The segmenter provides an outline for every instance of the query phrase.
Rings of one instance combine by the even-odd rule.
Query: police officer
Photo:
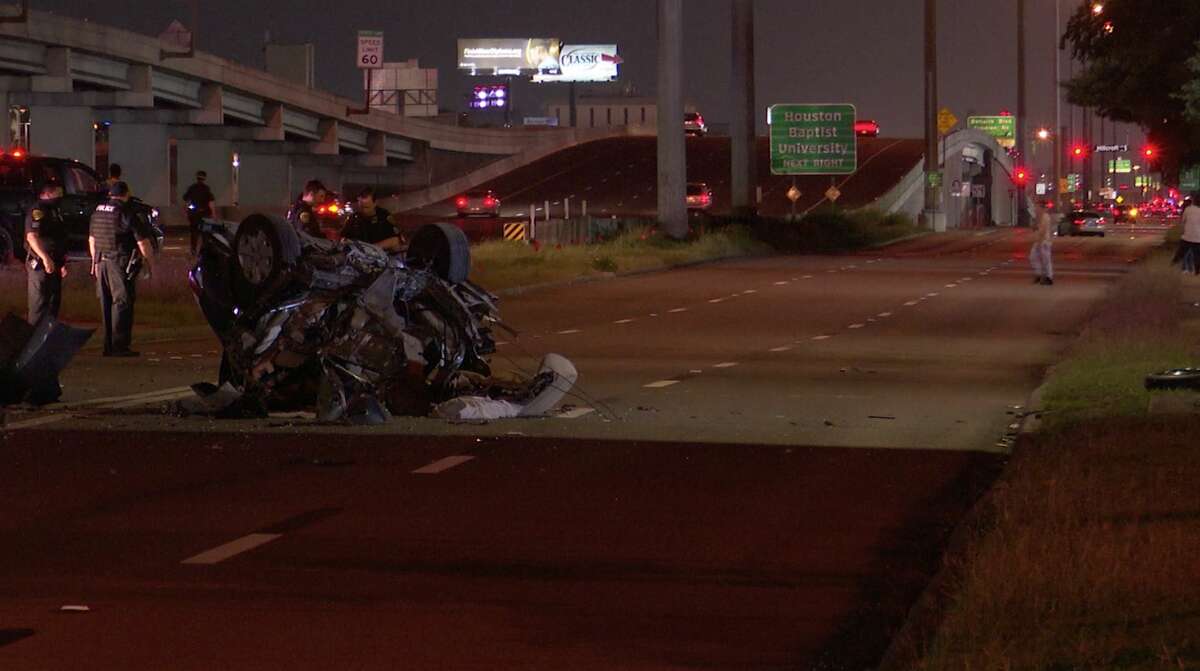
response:
[[[186,213],[189,223],[192,254],[196,254],[199,238],[199,228],[202,218],[211,218],[215,216],[213,205],[215,198],[211,190],[206,183],[206,172],[202,170],[196,173],[196,181],[187,190],[183,196],[183,200],[187,209]]]
[[[396,228],[388,211],[376,205],[375,192],[371,187],[366,187],[357,196],[357,207],[341,232],[343,238],[365,242],[377,245],[389,253],[397,253],[404,250],[403,238]]]
[[[139,355],[130,349],[134,311],[136,277],[128,276],[129,263],[136,247],[152,269],[155,251],[153,241],[154,232],[147,221],[130,210],[127,205],[130,197],[128,184],[119,182],[111,188],[108,201],[98,206],[91,217],[89,231],[89,248],[92,260],[92,275],[97,279],[97,292],[101,303],[104,332],[104,356],[131,357]]]
[[[318,180],[310,180],[305,186],[300,198],[294,203],[289,211],[287,219],[297,230],[316,237],[323,237],[318,219],[314,208],[323,204],[327,198],[328,192],[322,183]]]
[[[62,283],[66,276],[67,226],[60,207],[63,190],[61,185],[50,180],[41,189],[38,202],[30,208],[25,221],[25,240],[28,257],[28,313],[30,323],[36,326],[45,317],[57,318],[61,307]]]

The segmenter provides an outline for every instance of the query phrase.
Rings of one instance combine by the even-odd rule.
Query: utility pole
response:
[[[1055,63],[1053,82],[1055,101],[1055,131],[1053,171],[1053,187],[1055,195],[1054,202],[1060,210],[1064,209],[1063,191],[1060,187],[1063,176],[1062,165],[1063,154],[1066,147],[1061,116],[1061,102],[1062,94],[1059,84],[1059,80],[1061,76],[1061,51],[1059,40],[1061,33],[1061,0],[1055,0],[1055,31],[1054,35]]]
[[[1025,0],[1017,0],[1017,76],[1018,80],[1017,103],[1017,115],[1015,128],[1017,160],[1020,165],[1026,165],[1027,159],[1026,117],[1027,113],[1026,100],[1026,47],[1025,24]],[[1017,214],[1018,225],[1023,226],[1028,224],[1028,213],[1025,208],[1026,188],[1024,184],[1017,184],[1018,208]]]
[[[924,212],[925,226],[935,229],[935,221],[938,215],[938,187],[933,184],[933,176],[938,170],[938,128],[937,124],[938,106],[937,71],[937,21],[936,0],[924,0],[925,29],[924,72],[925,104],[925,187]]]
[[[676,239],[686,238],[688,231],[686,204],[686,155],[685,136],[682,126],[684,113],[682,97],[683,59],[683,17],[682,0],[657,0],[658,16],[658,125],[657,151],[658,183],[657,208],[659,221],[665,234]]]
[[[731,124],[731,161],[732,209],[735,216],[750,216],[756,211],[757,159],[756,126],[757,120],[755,90],[754,19],[754,0],[733,0],[732,5],[732,75],[731,82],[733,105]]]

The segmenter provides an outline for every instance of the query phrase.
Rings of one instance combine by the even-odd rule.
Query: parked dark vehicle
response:
[[[48,181],[56,181],[63,187],[64,195],[61,202],[61,208],[68,226],[68,242],[67,255],[69,260],[86,260],[88,256],[87,241],[90,217],[95,208],[108,198],[106,186],[89,166],[71,159],[31,156],[20,150],[0,154],[0,264],[25,258],[24,226],[26,213],[37,201],[37,195]],[[158,234],[156,242],[162,241],[162,231],[158,221],[159,213],[157,209],[133,197],[129,202],[136,213],[148,219]]]

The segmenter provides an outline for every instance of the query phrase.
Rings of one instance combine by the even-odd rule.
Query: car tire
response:
[[[437,223],[424,225],[412,236],[405,258],[411,267],[426,268],[444,280],[453,284],[459,284],[466,281],[470,272],[470,248],[468,240],[464,232],[456,226],[445,223]]]
[[[255,214],[244,219],[238,227],[233,242],[232,289],[236,305],[244,311],[249,311],[266,302],[286,286],[290,272],[297,264],[301,255],[301,244],[298,234],[289,223],[281,219]]]
[[[1146,376],[1144,384],[1147,390],[1190,390],[1200,389],[1200,369],[1192,368],[1180,368]]]

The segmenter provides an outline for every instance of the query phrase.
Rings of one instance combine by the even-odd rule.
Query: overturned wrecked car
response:
[[[184,407],[185,411],[210,413],[222,417],[254,417],[278,410],[316,409],[317,420],[375,424],[387,421],[391,415],[431,415],[451,419],[492,419],[546,414],[570,390],[578,375],[564,357],[549,354],[531,379],[500,381],[493,377],[489,358],[496,350],[493,328],[507,329],[499,319],[495,297],[469,280],[470,248],[463,231],[449,224],[430,224],[416,231],[405,254],[391,256],[375,245],[346,240],[336,242],[307,235],[280,219],[254,214],[236,225],[207,219],[202,225],[203,243],[188,278],[201,310],[223,345],[219,383],[196,389],[203,397]]]

